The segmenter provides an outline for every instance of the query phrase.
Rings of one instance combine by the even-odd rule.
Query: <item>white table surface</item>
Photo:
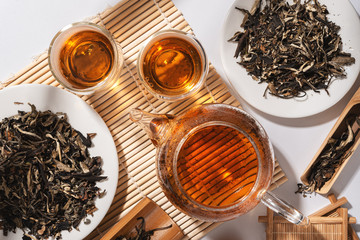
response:
[[[72,22],[83,20],[87,17],[92,16],[117,3],[117,0],[35,0],[31,1],[23,0],[13,0],[9,1],[1,0],[0,5],[0,20],[1,24],[0,47],[0,80],[5,80],[32,62],[33,58],[47,49],[50,42],[55,33],[64,26]],[[290,180],[274,192],[291,203],[305,214],[309,214],[330,203],[324,196],[316,195],[307,198],[294,194],[301,175],[322,143],[346,104],[360,84],[360,78],[358,77],[356,84],[348,94],[335,106],[324,112],[310,117],[295,119],[287,119],[275,117],[257,111],[240,99],[246,111],[252,114],[265,128],[273,144],[278,161]],[[198,39],[202,42],[209,58],[219,74],[226,80],[220,57],[220,39],[222,24],[233,1],[227,0],[173,0],[177,8],[183,13],[185,18],[189,23]],[[203,238],[206,240],[260,240],[265,239],[265,225],[257,222],[257,216],[266,214],[265,207],[259,205],[252,211],[245,215],[241,216],[237,219],[223,224]],[[345,206],[349,208],[349,214],[360,219],[360,193],[359,189],[360,179],[360,152],[358,149],[354,154],[331,190],[339,197],[346,196],[350,203]],[[360,225],[355,225],[356,232],[360,233]]]
[[[350,0],[350,1],[353,5],[353,6],[359,15],[360,15],[360,0]]]

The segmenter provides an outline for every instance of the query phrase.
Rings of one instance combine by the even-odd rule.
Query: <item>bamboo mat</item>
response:
[[[188,239],[199,239],[220,224],[203,222],[190,218],[175,208],[167,199],[163,193],[157,181],[155,169],[155,148],[142,129],[130,121],[128,114],[129,110],[137,107],[141,109],[155,113],[162,113],[179,114],[191,107],[200,104],[216,102],[229,104],[237,107],[241,107],[239,102],[232,96],[212,65],[210,66],[209,73],[204,87],[193,97],[182,102],[168,103],[155,98],[145,90],[138,77],[136,70],[136,61],[138,52],[145,40],[159,30],[173,28],[188,32],[193,32],[181,13],[170,0],[132,0],[123,1],[92,18],[91,21],[104,26],[109,30],[120,44],[124,55],[124,68],[122,72],[120,84],[109,91],[81,97],[98,112],[107,125],[113,137],[118,152],[119,162],[119,179],[116,194],[108,213],[100,224],[86,239],[98,239],[145,196],[153,200],[164,209],[169,216],[179,225]],[[21,84],[45,84],[60,87],[50,72],[47,59],[47,53],[44,53],[32,64],[4,83],[2,87]],[[276,161],[276,167],[271,189],[276,188],[288,179]]]

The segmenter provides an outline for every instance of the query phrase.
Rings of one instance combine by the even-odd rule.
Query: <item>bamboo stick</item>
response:
[[[27,67],[22,70],[18,73],[14,75],[15,76],[5,81],[5,84],[8,85],[15,85],[19,84],[26,79],[27,79],[37,72],[43,68],[47,65],[47,54],[42,54],[38,59]]]
[[[325,217],[314,216],[310,217],[307,218],[309,218],[309,222],[313,224],[323,224],[321,223],[328,224],[339,224],[343,223],[343,217]],[[287,220],[280,216],[274,216],[273,223],[289,223]],[[261,223],[267,223],[268,221],[268,217],[266,216],[259,216],[258,218],[258,222]],[[354,217],[349,217],[347,221],[349,224],[356,224],[356,218]]]
[[[340,208],[340,215],[342,219],[342,234],[343,232],[342,240],[347,240],[348,236],[348,224],[350,221],[351,220],[347,221],[348,219],[348,210],[345,208]],[[356,219],[355,222],[356,224]]]
[[[269,240],[273,240],[274,221],[274,212],[268,208],[267,209],[267,222],[266,235],[266,239]]]
[[[348,202],[346,198],[344,197],[342,197],[332,204],[329,205],[325,207],[310,215],[309,216],[309,217],[314,216],[321,216],[343,205]]]
[[[285,183],[288,179],[285,175],[284,177],[283,177],[275,182],[272,182],[272,183],[269,188],[270,192],[271,191],[277,188],[281,185]]]
[[[335,203],[338,201],[334,194],[332,193],[327,196],[327,197],[333,205]]]
[[[197,228],[194,228],[186,232],[189,237],[193,239],[198,239],[202,237],[203,235],[202,234],[204,230],[205,229],[213,224],[214,223],[208,222],[203,222],[199,225],[195,227]]]

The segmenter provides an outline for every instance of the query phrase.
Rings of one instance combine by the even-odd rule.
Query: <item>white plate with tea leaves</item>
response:
[[[103,171],[102,176],[107,176],[107,179],[96,183],[101,191],[106,190],[106,194],[101,198],[95,199],[95,206],[99,209],[93,213],[93,216],[89,215],[85,218],[91,220],[90,224],[86,225],[83,219],[79,226],[79,232],[75,228],[71,231],[61,231],[62,239],[83,239],[93,231],[104,217],[108,210],[114,197],[117,186],[118,178],[118,161],[116,148],[112,137],[106,125],[103,120],[93,108],[80,98],[62,89],[46,85],[32,84],[23,85],[8,87],[0,91],[0,119],[11,116],[16,115],[18,110],[27,111],[32,111],[28,103],[34,104],[38,110],[44,111],[49,109],[53,112],[62,112],[67,114],[69,122],[73,128],[79,131],[86,136],[87,133],[96,133],[96,135],[92,140],[94,146],[89,148],[89,152],[91,156],[101,156],[103,162],[102,169]],[[22,239],[23,233],[21,229],[17,228],[15,233],[10,233],[5,237],[0,229],[0,239],[9,240],[15,240]],[[13,104],[19,102],[24,104]]]
[[[228,15],[223,26],[221,45],[221,56],[223,65],[227,78],[228,85],[234,90],[235,94],[239,96],[255,108],[265,113],[279,117],[292,118],[297,118],[310,116],[321,112],[329,108],[342,99],[354,84],[360,71],[360,21],[358,16],[349,1],[327,0],[319,0],[320,4],[325,4],[330,12],[327,16],[329,20],[334,22],[342,28],[339,33],[343,43],[343,51],[351,54],[355,59],[355,64],[345,67],[347,77],[333,80],[328,89],[329,95],[322,89],[319,94],[311,90],[307,91],[306,96],[301,98],[283,99],[267,93],[265,98],[263,95],[268,84],[264,83],[260,84],[249,75],[244,67],[238,64],[240,57],[235,60],[234,55],[237,43],[227,41],[238,31],[244,31],[240,26],[243,20],[244,14],[234,7],[238,7],[250,10],[256,0],[236,0],[229,10]],[[291,0],[289,4],[294,4]]]

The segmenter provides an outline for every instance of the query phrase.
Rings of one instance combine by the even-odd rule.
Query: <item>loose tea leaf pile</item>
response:
[[[167,227],[158,228],[146,231],[145,228],[145,219],[142,217],[137,218],[137,220],[141,220],[140,225],[135,227],[136,229],[137,234],[134,236],[130,237],[120,236],[115,239],[116,240],[150,240],[153,235],[155,231],[159,231],[168,229],[172,227],[172,225],[166,226]]]
[[[18,228],[24,231],[24,239],[31,239],[31,235],[38,239],[46,239],[51,236],[57,239],[61,239],[61,231],[77,229],[81,221],[88,215],[97,210],[94,202],[97,197],[101,197],[104,193],[96,186],[96,182],[107,178],[101,175],[102,171],[101,166],[101,157],[90,157],[88,149],[92,144],[90,136],[85,137],[68,123],[66,114],[60,113],[55,114],[50,111],[37,111],[34,105],[30,104],[31,112],[18,111],[18,115],[3,119],[0,123],[0,221],[2,221],[4,236]],[[91,220],[86,219],[85,224]]]
[[[307,177],[309,185],[298,184],[298,189],[295,193],[309,194],[317,190],[321,190],[325,183],[329,181],[334,175],[336,171],[347,158],[351,153],[350,149],[354,144],[356,136],[359,134],[360,118],[351,115],[345,119],[347,130],[341,134],[341,136],[337,138],[334,137],[329,139],[326,145],[313,165],[310,170],[310,173]]]
[[[239,64],[243,66],[252,77],[261,83],[266,82],[267,86],[263,96],[268,92],[273,95],[283,98],[301,97],[306,95],[306,91],[311,89],[316,92],[323,88],[326,92],[333,78],[346,76],[344,66],[353,64],[355,60],[350,54],[342,51],[342,41],[339,35],[340,27],[327,19],[328,10],[326,6],[321,4],[316,0],[309,0],[302,4],[300,0],[295,0],[292,6],[285,0],[273,0],[267,1],[265,6],[261,11],[261,0],[257,0],[251,11],[240,8],[235,8],[245,14],[242,26],[245,31],[237,31],[229,41],[237,42],[237,48],[234,57],[242,56]]]

